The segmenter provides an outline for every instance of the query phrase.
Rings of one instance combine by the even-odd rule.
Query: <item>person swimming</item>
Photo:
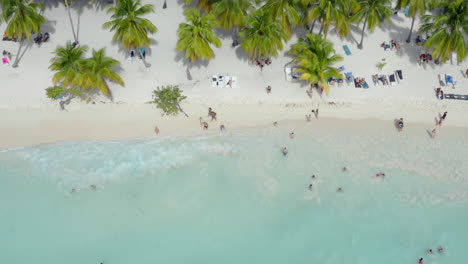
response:
[[[342,188],[340,186],[337,190],[337,192],[342,192]]]
[[[438,250],[440,253],[444,252],[444,248],[440,246],[438,249]]]
[[[317,176],[313,175],[312,174],[311,179],[315,180],[317,178],[315,177]]]
[[[288,153],[288,151],[287,147],[283,147],[282,152],[285,157]]]
[[[309,190],[312,190],[313,186],[312,184],[309,184]]]
[[[433,254],[433,253],[432,249],[430,249],[426,252],[429,254]]]
[[[376,177],[384,177],[385,175],[385,173],[380,173],[376,174]]]

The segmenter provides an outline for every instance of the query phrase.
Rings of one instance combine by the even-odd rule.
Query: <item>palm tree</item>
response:
[[[291,30],[293,26],[298,26],[301,20],[299,12],[296,8],[297,0],[267,0],[266,4],[262,7],[266,13],[270,14],[274,18],[278,18],[281,24],[288,39],[291,37]]]
[[[454,0],[450,2],[441,1],[435,6],[442,9],[443,13],[439,15],[426,15],[422,17],[422,25],[419,31],[422,33],[428,33],[432,35],[426,40],[425,47],[428,48],[434,48],[433,56],[442,62],[446,62],[454,51],[457,55],[458,62],[463,61],[467,54],[468,48],[464,36],[468,35],[468,1]]]
[[[83,82],[83,55],[88,49],[86,45],[80,45],[73,47],[70,42],[67,42],[65,46],[58,46],[54,52],[55,56],[50,61],[51,65],[48,67],[53,71],[57,71],[54,75],[52,80],[55,85],[61,82],[63,87],[73,87],[80,86]]]
[[[343,56],[336,55],[332,43],[327,41],[320,35],[306,34],[305,38],[299,39],[298,43],[294,44],[288,53],[296,56],[292,61],[299,67],[295,70],[301,74],[300,79],[308,81],[312,88],[316,83],[321,87],[323,87],[327,95],[329,91],[328,81],[330,77],[338,78],[342,77],[337,68],[332,66],[335,63],[343,60]]]
[[[113,101],[112,93],[107,84],[106,79],[117,83],[123,86],[125,85],[121,77],[114,71],[115,67],[119,66],[120,62],[112,58],[105,55],[105,48],[97,50],[97,51],[93,49],[92,53],[92,57],[87,59],[83,61],[83,71],[84,69],[82,88],[85,89],[91,89],[98,88],[104,96],[108,96],[111,101]]]
[[[141,47],[148,47],[150,44],[150,40],[148,36],[148,33],[152,34],[157,32],[157,28],[149,19],[143,18],[141,16],[154,12],[154,6],[150,4],[142,5],[140,0],[118,0],[117,6],[112,6],[108,8],[107,12],[112,14],[112,20],[103,24],[103,29],[110,29],[110,31],[115,31],[113,38],[113,41],[118,42],[122,48],[127,49]],[[142,58],[144,58],[143,54],[140,54]]]
[[[232,27],[241,28],[245,25],[249,11],[253,9],[253,5],[252,0],[219,0],[213,4],[211,12],[216,16],[219,22],[219,25],[222,29],[227,30],[231,29]]]
[[[324,33],[324,38],[326,39],[329,29],[332,24],[334,25],[338,33],[342,38],[348,35],[350,31],[350,18],[349,14],[354,12],[357,7],[354,0],[318,0],[316,4],[310,11],[308,15],[310,20],[318,19],[321,23],[321,28],[320,33]]]
[[[421,15],[425,15],[426,12],[431,4],[432,4],[433,0],[398,0],[397,3],[396,8],[399,9],[408,7],[409,9],[409,16],[412,17],[412,21],[410,31],[408,37],[406,41],[408,43],[410,43],[413,29],[415,20],[417,14]]]
[[[205,10],[203,11],[208,12],[211,10],[213,3],[217,0],[198,0],[197,3],[197,8],[201,10]],[[185,4],[188,5],[192,4],[195,1],[193,0],[185,0]]]
[[[381,23],[386,20],[389,24],[391,22],[389,18],[392,14],[391,6],[392,0],[358,0],[359,8],[355,14],[353,15],[352,20],[359,22],[359,23],[363,21],[363,25],[360,44],[358,44],[358,48],[362,50],[363,44],[364,33],[367,25],[367,29],[371,32],[375,29],[376,26],[381,26]]]
[[[195,8],[184,11],[186,18],[189,23],[181,23],[179,26],[178,33],[179,39],[176,47],[178,51],[185,51],[185,57],[194,62],[198,59],[210,59],[215,55],[210,45],[211,44],[217,47],[221,47],[221,42],[215,35],[213,29],[217,24],[215,16],[209,13],[201,15],[199,10]]]
[[[40,14],[44,9],[43,5],[39,3],[31,3],[31,0],[1,0],[2,8],[0,20],[8,23],[5,32],[7,37],[19,39],[20,43],[15,61],[12,66],[17,67],[21,57],[20,53],[24,43],[24,39],[31,40],[31,33],[39,33],[41,25],[45,23],[45,18]]]
[[[248,19],[245,28],[240,33],[240,37],[243,38],[241,45],[242,49],[247,52],[248,56],[256,59],[261,58],[265,58],[278,55],[278,51],[283,49],[283,41],[285,41],[287,37],[280,23],[269,14],[260,9],[254,12]]]

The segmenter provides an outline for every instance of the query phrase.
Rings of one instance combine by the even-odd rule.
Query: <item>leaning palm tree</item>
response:
[[[428,33],[432,35],[427,40],[425,44],[425,48],[434,48],[433,56],[442,62],[446,62],[454,51],[457,55],[458,62],[462,62],[467,55],[468,48],[464,37],[468,35],[468,1],[454,0],[450,2],[440,2],[435,6],[442,9],[443,13],[439,15],[426,15],[422,17],[422,25],[419,31],[422,33]]]
[[[317,19],[320,21],[321,25],[320,33],[324,32],[323,33],[325,40],[328,34],[330,26],[333,25],[337,31],[338,35],[344,37],[348,35],[350,31],[350,20],[349,13],[352,13],[356,11],[357,7],[354,0],[318,0],[309,12],[309,20],[313,20]]]
[[[323,88],[327,95],[329,91],[328,81],[330,77],[338,78],[342,77],[337,68],[332,66],[335,63],[343,60],[343,56],[336,55],[332,43],[327,41],[320,35],[306,34],[305,38],[299,39],[298,43],[294,44],[288,53],[294,55],[292,62],[296,63],[297,67],[296,71],[301,74],[300,77],[301,80],[307,80],[311,86],[318,85]]]
[[[359,8],[351,19],[359,23],[363,21],[363,25],[360,44],[358,44],[358,48],[362,50],[363,44],[364,34],[367,26],[367,31],[368,29],[371,33],[377,26],[381,26],[382,22],[385,21],[390,24],[391,22],[390,18],[392,14],[391,6],[392,2],[391,0],[358,0]]]
[[[408,37],[406,41],[408,43],[410,43],[414,25],[416,16],[419,14],[420,16],[425,15],[425,14],[434,0],[398,0],[396,6],[397,9],[405,8],[409,8],[409,15],[412,19],[412,21],[410,31]]]
[[[217,47],[221,47],[221,42],[215,35],[213,29],[217,24],[215,16],[209,13],[201,15],[199,10],[195,8],[184,11],[186,18],[189,23],[181,23],[179,26],[178,33],[179,39],[176,47],[178,51],[184,51],[185,57],[194,62],[198,59],[204,60],[213,58],[214,53],[210,45],[213,45]]]
[[[80,45],[73,47],[71,43],[67,42],[65,46],[58,46],[54,52],[55,56],[50,60],[51,66],[50,64],[49,69],[56,72],[53,77],[53,81],[54,85],[61,83],[63,87],[73,87],[80,86],[83,82],[83,56],[87,49],[87,45]]]
[[[150,44],[150,40],[147,34],[152,34],[157,32],[157,28],[149,19],[143,18],[141,16],[154,12],[154,6],[150,4],[142,5],[140,0],[118,0],[117,6],[112,6],[108,8],[107,12],[112,14],[112,20],[103,24],[103,28],[108,29],[115,32],[113,37],[113,41],[118,42],[123,49],[126,49],[142,47],[148,47]],[[143,54],[140,54],[143,59]]]
[[[216,16],[219,22],[219,25],[222,29],[227,30],[231,29],[233,27],[237,28],[241,28],[245,25],[247,18],[248,13],[253,9],[253,5],[252,0],[219,0],[213,4],[211,12]]]
[[[8,23],[5,31],[6,37],[18,39],[20,43],[15,61],[12,66],[17,68],[20,58],[22,57],[21,52],[25,39],[30,40],[32,33],[39,33],[41,25],[45,23],[45,18],[40,14],[44,9],[43,5],[39,3],[31,3],[31,0],[2,0],[1,3],[2,7],[0,20]]]
[[[241,47],[246,51],[249,57],[253,57],[254,59],[265,58],[278,55],[278,51],[283,49],[283,43],[287,38],[286,34],[281,26],[280,22],[267,13],[262,10],[257,10],[248,18],[246,26],[239,34],[242,39]]]
[[[83,77],[82,88],[86,90],[87,89],[93,89],[97,88],[103,95],[108,97],[112,102],[113,98],[112,93],[106,81],[106,79],[124,86],[124,82],[120,76],[120,75],[115,72],[115,68],[120,65],[120,62],[112,58],[105,55],[105,48],[100,49],[92,51],[92,57],[87,59],[83,61],[83,70],[84,72]]]
[[[272,17],[276,18],[280,21],[288,40],[291,36],[291,31],[293,26],[298,26],[301,20],[300,12],[296,8],[297,0],[268,0],[262,7],[266,13],[270,14]]]

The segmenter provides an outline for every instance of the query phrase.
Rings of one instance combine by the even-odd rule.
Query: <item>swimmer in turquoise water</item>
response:
[[[423,258],[420,258],[418,262],[418,264],[423,264]]]
[[[309,184],[309,190],[312,190],[313,186],[312,184]]]
[[[442,253],[444,252],[444,248],[440,246],[438,249],[439,252]]]
[[[426,252],[429,254],[433,254],[433,253],[432,249],[430,249]]]
[[[285,157],[288,153],[288,151],[287,147],[283,147],[282,152]]]

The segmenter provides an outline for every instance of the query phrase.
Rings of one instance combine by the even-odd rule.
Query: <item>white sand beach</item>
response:
[[[47,68],[56,46],[72,40],[73,36],[65,7],[57,1],[46,1],[44,15],[48,21],[41,31],[51,33],[50,40],[40,46],[31,44],[21,59],[18,69],[3,65],[0,70],[1,87],[0,94],[0,148],[5,148],[67,140],[86,140],[123,139],[154,136],[154,127],[158,126],[162,132],[157,136],[166,136],[176,133],[203,133],[199,123],[199,117],[207,118],[207,107],[212,107],[218,113],[218,120],[210,123],[209,131],[218,131],[222,123],[229,129],[263,125],[282,120],[306,120],[305,115],[311,113],[311,109],[320,109],[319,120],[312,119],[313,126],[323,124],[322,117],[331,117],[347,119],[387,119],[391,130],[395,118],[404,117],[408,126],[413,122],[435,125],[435,119],[445,111],[449,112],[444,126],[468,127],[468,101],[458,100],[437,100],[434,90],[439,87],[438,74],[452,74],[458,82],[457,88],[443,87],[445,93],[468,95],[468,81],[461,73],[468,68],[468,62],[451,62],[438,66],[432,62],[426,65],[418,65],[421,48],[414,43],[405,43],[411,22],[402,12],[392,18],[393,24],[366,34],[363,49],[358,49],[355,39],[360,39],[360,28],[354,28],[348,38],[340,39],[332,29],[329,36],[337,52],[345,57],[341,65],[356,76],[365,78],[371,87],[367,89],[357,88],[353,85],[331,86],[330,94],[321,97],[315,93],[310,99],[306,93],[308,86],[305,82],[287,81],[284,69],[291,59],[286,53],[304,32],[297,31],[277,58],[272,58],[272,64],[260,71],[239,46],[232,48],[230,33],[216,31],[224,44],[221,49],[215,49],[215,58],[210,61],[191,65],[187,74],[187,63],[175,48],[177,40],[176,32],[179,24],[184,21],[182,1],[169,0],[167,9],[162,9],[163,0],[147,0],[142,2],[155,4],[156,12],[148,17],[160,30],[152,37],[154,41],[147,54],[146,61],[152,65],[147,69],[139,59],[128,61],[128,56],[112,43],[112,33],[102,28],[102,24],[110,19],[105,10],[107,0],[90,5],[78,0],[72,6],[72,16],[78,28],[80,43],[95,49],[106,47],[106,54],[122,62],[120,73],[125,83],[124,87],[110,84],[114,97],[113,103],[106,99],[98,99],[93,103],[80,102],[76,99],[62,111],[57,101],[51,101],[46,97],[45,88],[52,85],[52,72]],[[162,85],[179,85],[187,99],[181,106],[189,116],[180,115],[175,117],[161,116],[161,112],[154,106],[146,103],[151,99],[151,91]],[[404,79],[393,86],[372,85],[372,74],[390,74],[397,70],[402,70]],[[211,79],[212,75],[237,76],[237,87],[212,88]],[[384,51],[379,44],[394,40],[402,46],[400,51]],[[2,41],[0,47],[16,56],[18,43]],[[380,72],[375,65],[383,59],[387,63]],[[348,45],[353,55],[347,56],[344,52],[342,45]],[[267,85],[273,86],[271,95],[264,92]],[[1,24],[0,30],[5,31],[5,24]],[[416,20],[415,29],[419,26]]]

